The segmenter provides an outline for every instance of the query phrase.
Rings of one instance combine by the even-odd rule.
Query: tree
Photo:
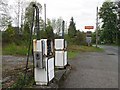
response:
[[[21,31],[20,27],[23,26],[24,13],[25,5],[26,7],[25,3],[26,4],[25,0],[14,0],[13,3],[14,1],[14,5],[11,5],[12,18],[13,22],[14,23],[17,28],[18,26],[18,29],[16,30],[18,34],[21,33],[22,29]]]
[[[46,27],[46,32],[48,40],[49,39],[54,39],[54,35],[52,25],[51,27],[50,25]]]
[[[76,28],[73,17],[72,16],[70,23],[68,30],[68,35],[72,38],[74,38],[76,35]]]
[[[11,18],[9,10],[9,6],[7,2],[7,0],[0,0],[0,27],[1,29],[7,27],[10,23],[11,25]]]
[[[44,21],[40,16],[40,30],[44,30]]]
[[[40,34],[41,38],[48,39],[54,39],[54,35],[52,26],[48,25],[47,26],[45,32],[44,29],[40,31]]]
[[[56,29],[55,29],[57,34],[59,35],[62,30],[62,23],[63,19],[61,17],[57,19],[56,22]]]
[[[12,24],[8,25],[8,27],[4,33],[3,32],[2,39],[3,37],[3,42],[7,43],[10,42],[14,42],[15,38],[15,31],[11,25]]]
[[[51,25],[53,28],[54,32],[58,35],[60,35],[60,34],[62,30],[62,23],[63,19],[60,17],[57,19],[52,19],[51,21]]]
[[[85,45],[86,43],[86,34],[85,33],[78,30],[77,30],[76,34],[76,38],[75,43],[78,45]]]
[[[104,2],[101,8],[100,9],[100,13],[99,11],[100,20],[101,18],[103,23],[102,28],[103,30],[101,35],[102,35],[103,40],[107,43],[113,43],[116,39],[116,18],[117,18],[116,14],[113,13],[112,7],[114,7],[114,6],[113,2]]]
[[[119,38],[120,34],[120,1],[118,0],[116,0],[115,3],[116,7],[115,8],[117,11],[117,17],[118,15],[117,24],[117,29],[118,29],[116,33],[117,35],[117,43],[120,47],[120,36]]]
[[[30,28],[32,22],[34,21],[32,21],[33,9],[33,4],[35,4],[35,2],[30,2],[30,3],[26,9],[25,12],[25,24],[28,24]],[[39,6],[39,10],[40,12],[38,13],[41,13],[42,7],[40,3],[37,3],[38,8]]]
[[[30,38],[28,37],[30,33],[30,29],[33,21],[32,22],[33,13],[36,13],[34,12],[33,11],[33,4],[35,4],[35,2],[30,2],[28,6],[26,7],[25,11],[25,15],[24,28],[24,32],[23,30],[25,39],[26,39]],[[36,3],[36,5],[37,5],[39,9],[39,13],[41,13],[42,7],[40,3]],[[41,17],[39,17],[40,19],[39,22],[40,20],[40,26],[42,26],[41,23],[42,22],[44,21],[42,20]],[[36,27],[34,27],[34,31],[33,31],[35,35],[36,33]],[[34,18],[34,23],[36,20],[35,19],[37,18]]]

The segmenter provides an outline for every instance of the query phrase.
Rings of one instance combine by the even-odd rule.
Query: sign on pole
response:
[[[94,29],[94,26],[85,26],[85,29]]]

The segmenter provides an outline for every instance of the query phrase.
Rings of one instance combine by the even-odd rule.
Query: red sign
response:
[[[85,29],[94,29],[94,26],[85,26]]]

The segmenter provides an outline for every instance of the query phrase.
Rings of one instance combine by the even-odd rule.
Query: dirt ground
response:
[[[24,71],[26,64],[26,57],[24,56],[15,56],[6,55],[2,56],[2,76],[3,88],[9,87],[16,81],[18,76],[20,72],[24,72]],[[30,61],[29,64],[30,65],[32,65]],[[30,59],[31,61],[31,58]]]

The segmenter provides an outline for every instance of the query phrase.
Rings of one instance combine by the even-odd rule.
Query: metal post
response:
[[[44,13],[45,17],[44,28],[44,32],[46,29],[46,4],[44,4]]]
[[[64,27],[65,21],[63,19],[62,26],[62,39],[64,39]]]
[[[97,7],[96,20],[96,48],[98,44],[98,7]]]

